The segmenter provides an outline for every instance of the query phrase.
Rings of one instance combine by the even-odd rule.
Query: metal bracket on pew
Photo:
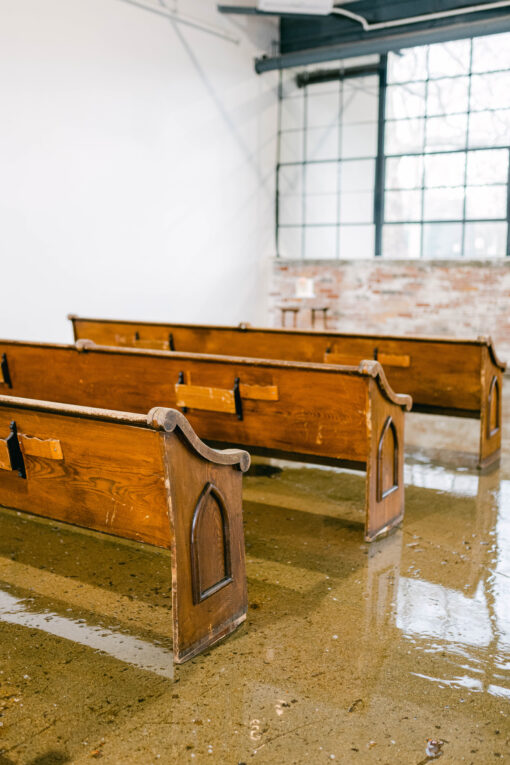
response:
[[[12,388],[12,383],[10,375],[6,353],[3,353],[1,357],[0,368],[0,384],[5,384],[8,388]]]
[[[234,383],[234,390],[233,388],[235,407],[236,413],[238,420],[243,420],[243,412],[242,401],[240,391],[240,378],[236,376]]]
[[[179,372],[178,380],[178,384],[181,385],[185,385],[185,382],[183,370]],[[184,414],[188,411],[188,407],[182,405],[181,409]]]
[[[170,352],[171,351],[175,351],[175,348],[173,334],[174,333],[170,332],[168,338],[168,343]]]
[[[0,469],[6,470],[17,471],[20,478],[26,479],[26,473],[23,455],[19,443],[16,422],[12,421],[10,425],[10,433],[8,437],[4,439],[0,439]]]

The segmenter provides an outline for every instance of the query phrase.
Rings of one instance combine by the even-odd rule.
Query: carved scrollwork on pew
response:
[[[231,561],[229,520],[225,502],[220,490],[209,481],[205,486],[199,498],[193,515],[191,529],[191,575],[193,603],[197,605],[233,581]]]
[[[383,426],[377,449],[377,501],[380,502],[399,488],[398,478],[399,446],[397,432],[391,416],[388,416]]]
[[[501,397],[500,384],[496,375],[494,375],[490,383],[487,404],[487,438],[489,439],[499,432],[501,420]]]

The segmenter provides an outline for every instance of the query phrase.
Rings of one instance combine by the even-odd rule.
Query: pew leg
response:
[[[173,532],[172,555],[172,609],[175,662],[181,663],[195,656],[229,634],[246,618],[247,598],[244,541],[242,518],[242,473],[231,466],[212,464],[196,454],[186,453],[187,446],[177,438],[171,446],[171,459],[166,459],[170,491],[169,502],[169,518]]]
[[[482,471],[497,466],[500,460],[501,454],[501,426],[498,427],[497,431],[491,434],[490,425],[486,411],[482,411],[482,415],[480,419],[480,433],[479,448],[477,468]]]
[[[500,459],[502,428],[502,394],[503,378],[501,370],[489,359],[488,354],[482,369],[481,386],[482,402],[480,420],[480,433],[478,463],[477,467],[481,470],[497,465]]]
[[[387,534],[402,521],[404,513],[404,414],[400,407],[378,404],[374,408],[375,412],[371,426],[371,445],[366,477],[366,496],[365,541],[372,541]]]

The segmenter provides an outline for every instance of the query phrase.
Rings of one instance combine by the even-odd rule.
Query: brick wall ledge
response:
[[[503,266],[510,267],[510,257],[488,258],[483,260],[479,259],[446,259],[442,260],[438,259],[394,259],[379,257],[344,259],[319,259],[281,258],[273,256],[269,259],[276,265],[304,266],[325,265],[332,267],[335,265],[348,265],[352,266],[358,263],[363,264],[371,263],[377,265],[413,265],[419,267],[427,267],[433,265],[442,267],[449,266],[453,267],[462,265],[472,267]]]

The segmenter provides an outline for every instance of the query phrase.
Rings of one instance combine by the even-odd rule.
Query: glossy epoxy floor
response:
[[[417,765],[435,760],[426,740],[439,740],[442,763],[510,763],[510,410],[507,406],[501,468],[480,477],[463,451],[476,448],[478,423],[412,415],[407,421],[406,512],[403,528],[372,546],[362,542],[361,512],[364,484],[362,475],[304,468],[250,476],[244,481],[249,601],[248,621],[236,634],[200,658],[174,669],[171,662],[169,560],[167,554],[5,511],[0,512],[0,764],[107,763],[271,763],[312,765],[325,762]],[[510,400],[509,380],[504,395]]]

